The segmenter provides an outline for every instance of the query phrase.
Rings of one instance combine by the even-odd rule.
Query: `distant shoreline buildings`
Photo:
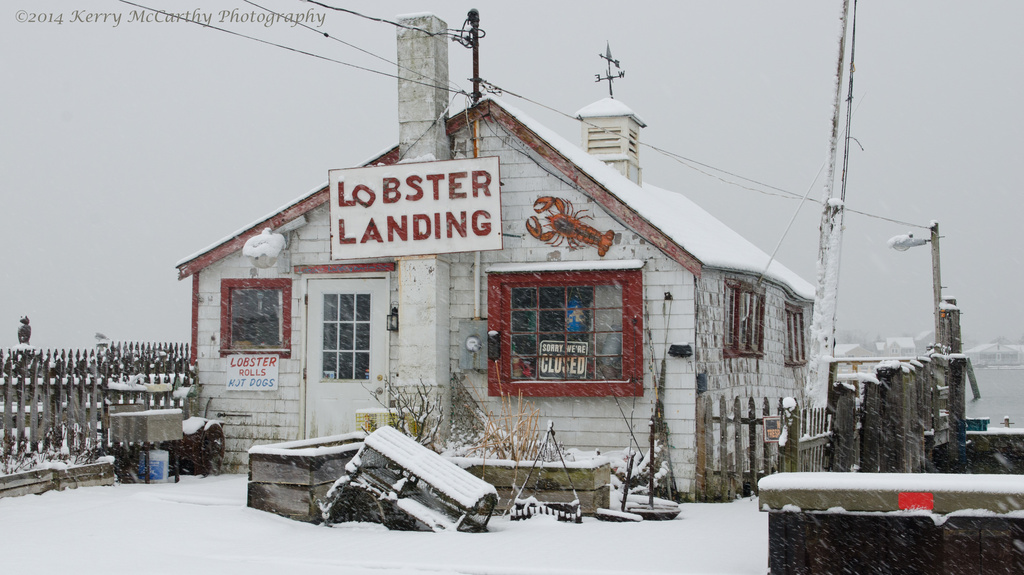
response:
[[[833,353],[834,358],[908,357],[922,354],[927,351],[927,338],[892,337],[875,343],[869,348],[857,343],[836,344]],[[1010,344],[995,342],[976,346],[964,352],[975,369],[993,368],[1024,369],[1024,345]]]

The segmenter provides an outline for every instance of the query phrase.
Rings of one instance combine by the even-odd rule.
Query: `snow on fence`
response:
[[[966,358],[958,354],[951,355],[934,354],[917,358],[887,359],[876,364],[873,374],[839,374],[834,366],[828,401],[829,408],[836,416],[835,444],[832,451],[832,468],[836,471],[858,470],[864,472],[910,473],[923,472],[930,461],[941,469],[954,470],[965,463],[966,427],[964,393]],[[832,364],[844,363],[845,359]]]
[[[966,427],[964,399],[966,360],[962,355],[933,354],[925,357],[876,359],[870,371],[839,371],[839,364],[865,362],[857,359],[837,359],[832,362],[827,408],[800,408],[792,399],[772,401],[766,398],[714,398],[706,393],[697,402],[696,464],[697,468],[696,495],[700,501],[727,500],[742,494],[756,493],[759,478],[778,472],[850,471],[892,473],[924,473],[931,463],[941,470],[960,471],[966,466]],[[780,433],[777,443],[765,441],[764,423],[777,417]]]
[[[189,347],[184,344],[155,344],[126,343],[113,345],[104,350],[38,350],[30,348],[18,348],[0,351],[0,459],[51,452],[58,452],[74,456],[95,451],[106,442],[106,422],[111,406],[122,404],[143,404],[148,409],[183,408],[187,393],[195,381],[194,371],[189,362]]]
[[[787,463],[803,471],[824,471],[827,463],[825,450],[831,429],[831,419],[824,408],[787,408],[782,397],[772,401],[767,398],[734,398],[730,401],[720,396],[717,402],[707,393],[699,398],[697,404],[697,473],[696,498],[705,501],[728,500],[740,495],[756,493],[758,479],[782,469]],[[764,424],[766,418],[778,418],[781,425],[787,421],[787,414],[791,414],[786,437],[778,443],[765,441]],[[791,434],[793,430],[800,430],[795,439]]]

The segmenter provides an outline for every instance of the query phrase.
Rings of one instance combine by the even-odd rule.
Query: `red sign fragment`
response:
[[[901,492],[898,496],[898,509],[903,510],[933,510],[934,506],[934,498],[933,493],[923,492]]]

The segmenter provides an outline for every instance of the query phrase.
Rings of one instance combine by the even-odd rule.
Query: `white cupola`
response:
[[[642,181],[639,157],[639,131],[647,125],[627,106],[621,102],[612,98],[604,98],[578,111],[576,117],[581,120],[582,134],[582,145],[585,150],[615,168],[626,177],[639,185]]]

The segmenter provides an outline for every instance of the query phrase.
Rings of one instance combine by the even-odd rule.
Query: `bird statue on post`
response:
[[[29,345],[29,341],[31,336],[31,328],[29,324],[29,318],[27,316],[20,318],[21,325],[18,330],[18,337],[19,343],[25,345]]]

